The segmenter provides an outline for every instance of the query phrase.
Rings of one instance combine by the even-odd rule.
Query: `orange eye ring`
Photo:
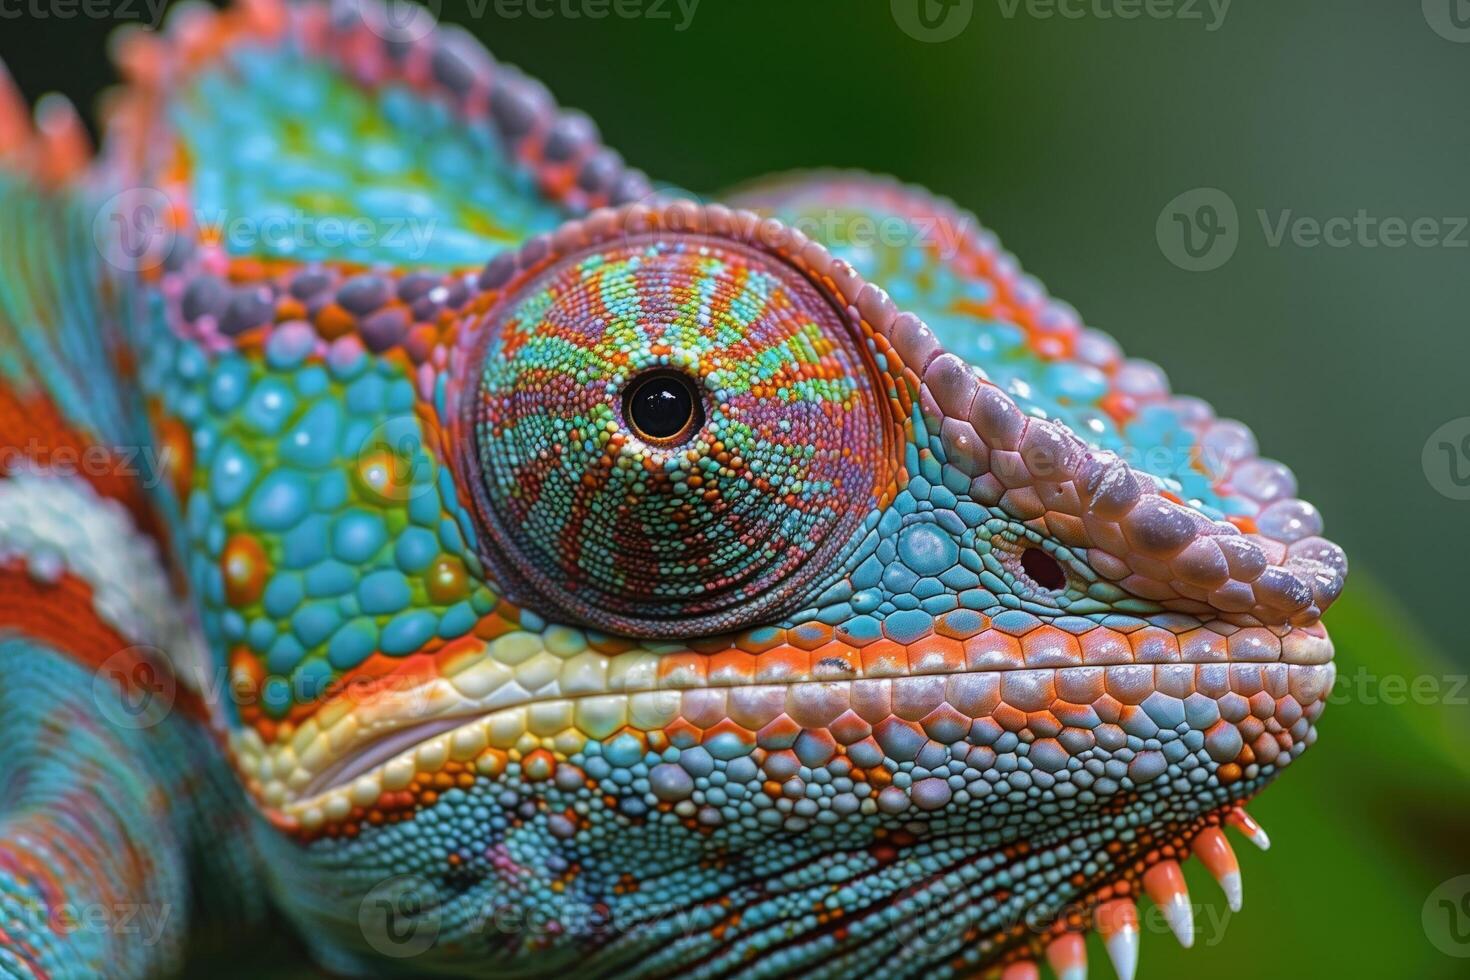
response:
[[[697,382],[685,373],[671,369],[657,369],[636,376],[625,386],[622,403],[624,421],[635,435],[650,445],[662,447],[676,446],[688,441],[704,424],[704,412]]]

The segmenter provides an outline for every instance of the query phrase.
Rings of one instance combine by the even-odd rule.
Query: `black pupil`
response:
[[[1021,554],[1021,564],[1026,573],[1032,580],[1043,588],[1054,591],[1063,589],[1066,584],[1066,576],[1059,562],[1052,556],[1037,548],[1028,548]]]
[[[629,401],[628,410],[633,424],[641,435],[655,439],[667,439],[676,436],[688,426],[694,414],[694,395],[687,379],[669,375],[658,375],[637,384]]]

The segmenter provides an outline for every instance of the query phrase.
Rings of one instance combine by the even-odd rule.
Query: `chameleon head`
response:
[[[327,371],[346,391],[356,436],[344,493],[324,456],[303,494],[343,553],[267,584],[257,566],[288,562],[288,543],[237,546],[223,588],[253,615],[297,621],[355,554],[395,567],[359,570],[346,607],[305,617],[283,654],[249,652],[249,630],[232,662],[237,688],[259,696],[234,722],[234,750],[247,782],[280,832],[266,835],[288,908],[331,962],[452,971],[497,962],[529,976],[587,964],[660,973],[699,963],[718,975],[761,955],[784,970],[885,968],[895,975],[1077,953],[1076,932],[1101,927],[1122,971],[1137,951],[1132,897],[1149,890],[1185,939],[1188,913],[1176,864],[1194,846],[1238,901],[1239,876],[1218,827],[1309,744],[1332,679],[1331,645],[1319,621],[1346,576],[1342,552],[1319,536],[1310,505],[1275,496],[1259,515],[1225,514],[1075,433],[941,346],[935,331],[802,232],[752,213],[683,204],[596,212],[493,262],[424,325],[378,338],[373,314],[322,348]],[[256,489],[244,507],[269,529],[309,518],[280,516],[293,489]],[[1229,461],[1239,487],[1279,471],[1235,453]],[[1129,363],[1105,371],[1123,393],[1139,371]]]

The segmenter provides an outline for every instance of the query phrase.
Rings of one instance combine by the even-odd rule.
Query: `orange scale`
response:
[[[234,344],[237,351],[256,357],[264,356],[265,345],[268,338],[267,325],[263,324],[249,329],[234,337]]]
[[[421,324],[412,328],[401,344],[403,348],[415,364],[420,364],[428,361],[438,341],[438,332],[435,327],[425,324]]]
[[[1225,519],[1232,524],[1245,534],[1254,534],[1258,533],[1258,527],[1254,518],[1249,516],[1235,515],[1237,516],[1229,516]]]
[[[917,673],[953,673],[964,670],[966,666],[966,656],[964,644],[959,640],[949,637],[931,634],[917,641],[908,647],[908,658],[912,670]]]
[[[1180,658],[1178,638],[1170,631],[1156,627],[1148,626],[1128,634],[1127,640],[1133,651],[1135,660],[1140,663],[1165,663],[1178,662]]]
[[[972,720],[968,715],[947,703],[939,706],[920,719],[920,723],[928,737],[940,742],[951,742],[951,732],[967,732],[970,727]]]
[[[1089,540],[1084,522],[1078,517],[1055,510],[1049,510],[1043,517],[1051,536],[1072,547],[1084,546]],[[1052,506],[1056,506],[1055,501]]]
[[[760,654],[779,646],[786,642],[786,631],[782,629],[775,630],[749,631],[738,634],[735,640],[736,646],[750,654]],[[767,633],[762,637],[761,633]]]
[[[707,674],[711,683],[722,685],[740,685],[752,682],[756,677],[756,655],[741,649],[726,649],[710,656],[707,666]]]
[[[755,679],[761,683],[771,683],[806,679],[811,676],[812,657],[810,652],[787,645],[783,645],[760,654],[756,659]]]
[[[1067,667],[1081,664],[1081,649],[1076,636],[1055,626],[1045,624],[1027,633],[1021,640],[1024,660],[1027,667]]]
[[[982,632],[988,619],[965,610],[962,614],[946,613],[936,620],[934,628],[937,635],[957,640],[963,641]]]
[[[672,742],[678,742],[681,738],[686,739],[696,744],[700,743],[705,737],[706,729],[683,717],[678,717],[664,727],[664,732]]]
[[[1091,629],[1078,638],[1084,664],[1093,665],[1124,665],[1133,663],[1133,654],[1126,635],[1108,628]]]
[[[1137,411],[1137,404],[1132,397],[1117,391],[1111,391],[1098,402],[1100,406],[1118,425],[1123,425],[1130,421]]]
[[[318,312],[315,322],[316,329],[320,336],[327,340],[335,340],[352,332],[356,327],[356,319],[346,310],[335,303],[329,303]]]
[[[287,295],[278,300],[276,314],[277,319],[281,321],[301,320],[308,318],[308,311],[305,305],[299,300],[291,296]]]
[[[1070,346],[1066,338],[1055,335],[1048,334],[1036,337],[1033,341],[1032,347],[1042,359],[1061,360],[1068,358]]]
[[[855,675],[861,667],[861,653],[849,643],[835,638],[812,651],[814,673],[825,679],[844,672]]]
[[[1019,733],[1027,728],[1028,716],[1024,711],[1005,703],[1001,703],[991,712],[991,717],[1006,730],[1015,733]]]
[[[907,647],[887,638],[881,638],[863,648],[861,652],[863,673],[867,677],[907,676],[909,672],[909,661]]]
[[[589,647],[599,653],[609,656],[615,656],[638,647],[638,642],[632,639],[608,634],[595,634],[587,638]],[[519,622],[519,608],[505,604],[512,614],[506,618]]]
[[[892,783],[892,774],[881,765],[870,770],[855,770],[854,775],[861,773],[865,777],[865,781],[876,789],[883,789]]]
[[[755,735],[754,743],[764,748],[790,748],[803,729],[798,722],[783,713],[760,729]],[[730,728],[739,734],[739,729]],[[715,730],[711,729],[711,738]]]
[[[230,605],[238,609],[249,605],[259,600],[270,573],[270,563],[263,547],[254,536],[238,532],[228,540],[222,552],[220,560],[226,598]]]
[[[258,259],[250,258],[235,258],[230,261],[226,274],[230,281],[237,284],[242,284],[258,282],[269,277],[269,268],[266,263]]]
[[[1043,710],[1028,712],[1026,727],[1037,736],[1043,738],[1053,738],[1061,733],[1063,726],[1052,712]]]
[[[1066,690],[1060,682],[1058,688],[1058,699],[1048,710],[1062,724],[1086,729],[1096,722],[1095,714],[1090,705],[1091,698],[1080,702],[1074,700],[1075,696],[1081,693],[1074,685],[1066,685]],[[1102,693],[1100,683],[1096,689],[1098,696]]]
[[[753,746],[756,741],[756,735],[750,729],[727,717],[716,722],[703,730],[701,741],[707,743],[717,738],[724,737],[732,737],[747,745]]]
[[[837,742],[843,745],[851,745],[871,736],[873,730],[871,725],[853,710],[848,709],[830,723],[828,729]]]
[[[988,617],[984,620],[985,630],[965,641],[966,669],[971,670],[994,670],[1017,669],[1025,665],[1020,641],[1014,637],[989,629],[990,623]]]
[[[160,448],[160,462],[163,468],[163,474],[181,500],[187,498],[192,482],[195,462],[193,440],[187,427],[178,419],[150,411]]]
[[[673,678],[679,678],[679,686],[703,686],[706,681],[710,658],[691,651],[666,654],[660,658],[657,665],[657,676],[661,681]]]

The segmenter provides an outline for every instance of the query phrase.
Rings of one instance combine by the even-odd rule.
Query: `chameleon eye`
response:
[[[624,416],[633,432],[647,442],[659,445],[676,445],[686,440],[702,423],[699,397],[690,378],[676,372],[656,371],[634,379],[625,389]]]
[[[516,276],[486,313],[473,355],[474,388],[464,416],[472,435],[478,513],[487,531],[487,558],[516,601],[546,615],[633,636],[713,634],[764,621],[812,600],[815,577],[831,573],[838,552],[852,544],[891,474],[891,414],[877,387],[875,364],[853,322],[819,286],[785,259],[739,241],[692,235],[624,236],[562,256],[544,256]]]

